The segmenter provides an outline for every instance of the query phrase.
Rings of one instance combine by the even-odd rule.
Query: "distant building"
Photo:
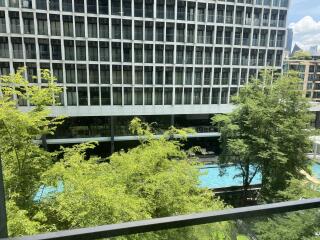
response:
[[[55,136],[48,136],[48,145],[77,143],[92,140],[99,141],[101,150],[106,152],[125,148],[139,138],[128,131],[128,124],[135,115],[148,122],[158,122],[157,129],[165,129],[171,125],[195,128],[198,133],[192,136],[194,140],[211,146],[210,140],[218,136],[211,124],[210,118],[215,114],[231,112],[233,108],[229,98],[238,93],[251,77],[257,77],[260,70],[270,66],[278,72],[282,71],[287,25],[287,13],[290,0],[234,0],[230,1],[196,0],[23,0],[0,0],[0,75],[15,71],[18,67],[27,66],[26,77],[34,84],[45,87],[47,83],[42,81],[38,68],[51,69],[63,90],[60,96],[61,105],[52,107],[53,115],[64,115],[69,117],[57,130]],[[29,103],[20,102],[21,109],[30,107]]]
[[[312,60],[289,60],[291,59],[285,61],[285,71],[289,70],[293,70],[299,72],[299,76],[303,81],[303,90],[306,95],[306,97],[310,98],[312,104],[311,111],[315,113],[316,118],[314,124],[316,128],[320,128],[320,60],[316,57],[312,56]]]
[[[291,53],[291,55],[294,55],[296,52],[303,51],[302,47],[301,49],[296,43]]]
[[[311,46],[309,50],[312,56],[320,56],[320,46],[316,45],[315,46]]]
[[[286,50],[289,54],[290,55],[292,49],[293,39],[293,30],[292,28],[288,28],[287,31],[287,39],[286,46]]]

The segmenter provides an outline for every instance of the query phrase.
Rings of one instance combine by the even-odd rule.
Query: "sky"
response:
[[[320,45],[320,0],[291,0],[291,4],[290,6],[288,19],[289,27],[292,27],[294,32],[294,42],[298,44],[298,45],[306,50],[308,50],[310,46]]]

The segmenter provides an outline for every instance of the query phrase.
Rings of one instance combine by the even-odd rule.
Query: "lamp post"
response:
[[[0,151],[0,238],[6,238],[8,237],[7,222],[6,206],[5,201],[5,196],[4,179],[2,166],[2,162],[1,153]]]

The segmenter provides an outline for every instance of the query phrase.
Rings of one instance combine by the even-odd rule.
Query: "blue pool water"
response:
[[[201,184],[200,187],[215,188],[221,188],[235,186],[242,186],[242,178],[240,177],[234,177],[241,173],[241,171],[235,166],[229,166],[225,168],[224,167],[225,173],[226,174],[220,175],[220,168],[216,165],[208,165],[203,168],[200,169],[200,172],[204,174],[200,177]],[[314,176],[320,180],[320,164],[315,163],[312,167],[312,172]],[[260,173],[256,175],[251,184],[253,185],[262,183],[261,182],[261,175]]]
[[[220,172],[220,168],[216,165],[208,165],[203,168],[200,169],[200,171],[203,175],[200,176],[200,180],[201,182],[200,186],[202,187],[213,188],[219,188],[235,186],[242,186],[242,178],[240,177],[235,177],[241,173],[241,171],[235,166],[230,166],[223,168],[225,174],[221,175]],[[259,172],[254,178],[252,181],[252,185],[259,184],[261,183],[261,175]]]
[[[312,168],[312,172],[314,176],[320,180],[320,164],[316,163],[314,164],[313,164]]]
[[[235,186],[242,186],[242,177],[236,177],[241,171],[235,166],[228,166],[224,168],[225,172],[221,176],[220,172],[220,168],[216,165],[207,165],[200,169],[200,171],[202,174],[200,177],[200,186],[206,188],[221,188]],[[63,183],[59,182],[57,187],[50,186],[46,186],[42,185],[39,189],[34,198],[34,202],[40,202],[42,198],[50,196],[55,193],[63,191]],[[313,175],[320,180],[320,164],[315,163],[312,167]],[[252,181],[252,185],[261,183],[261,175],[259,172]]]

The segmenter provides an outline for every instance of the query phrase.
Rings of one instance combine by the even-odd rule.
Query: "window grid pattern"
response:
[[[58,78],[58,82],[64,90],[60,97],[62,104],[68,106],[108,105],[156,105],[229,104],[231,96],[237,94],[240,88],[252,77],[257,77],[259,69],[269,66],[281,72],[283,52],[286,38],[286,22],[289,0],[263,0],[189,1],[174,0],[170,1],[132,0],[67,0],[51,0],[15,1],[15,5],[8,1],[0,1],[0,74],[4,74],[23,66],[30,67],[26,75],[35,84],[46,85],[39,77],[39,71],[32,69],[50,68]],[[38,79],[33,79],[30,75],[36,75]]]

